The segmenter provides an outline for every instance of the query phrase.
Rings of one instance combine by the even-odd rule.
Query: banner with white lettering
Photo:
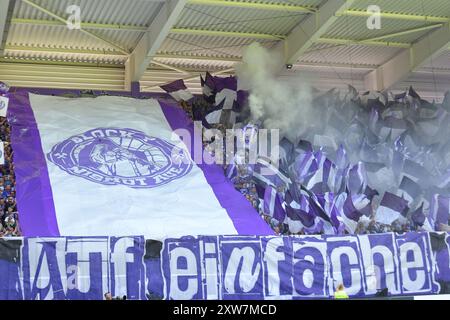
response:
[[[343,284],[350,297],[371,297],[384,288],[392,295],[403,295],[412,296],[426,294],[450,293],[450,235],[445,233],[409,233],[401,235],[391,233],[355,236],[296,236],[288,237],[266,236],[207,236],[167,239],[163,242],[142,237],[76,237],[0,239],[0,299],[57,299],[103,299],[103,294],[110,291],[113,296],[136,300],[157,299],[189,300],[194,299],[296,299],[331,298],[337,286]]]

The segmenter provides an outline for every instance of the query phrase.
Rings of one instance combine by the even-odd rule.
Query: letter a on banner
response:
[[[7,111],[9,103],[9,99],[8,97],[0,96],[0,117],[6,117],[7,113]]]

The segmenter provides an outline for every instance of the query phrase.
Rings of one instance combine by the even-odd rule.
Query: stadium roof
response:
[[[128,89],[131,81],[140,81],[142,91],[158,91],[158,85],[183,77],[194,92],[199,92],[198,73],[208,70],[224,74],[232,73],[233,65],[240,61],[243,47],[255,41],[266,47],[283,50],[287,62],[294,65],[294,69],[281,73],[285,78],[296,72],[310,74],[319,88],[326,89],[351,83],[358,89],[386,89],[402,90],[411,84],[426,98],[440,97],[450,86],[450,1],[444,0],[249,0],[0,0],[0,31],[4,29],[1,48],[0,79],[16,86],[118,90]],[[69,5],[78,5],[81,9],[81,30],[70,30],[66,24]],[[381,10],[381,29],[372,30],[367,27],[368,7],[375,3]]]

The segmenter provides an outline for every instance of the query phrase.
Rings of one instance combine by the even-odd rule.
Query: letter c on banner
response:
[[[359,264],[357,252],[351,247],[336,247],[331,253],[330,259],[331,261],[333,273],[332,277],[335,281],[335,287],[342,282],[346,288],[346,292],[350,295],[358,293],[361,289],[361,273],[359,268]],[[342,266],[343,255],[347,257],[348,263]],[[346,280],[343,276],[344,272],[350,275]],[[349,282],[351,284],[345,284]]]

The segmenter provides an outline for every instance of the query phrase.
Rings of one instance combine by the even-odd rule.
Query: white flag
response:
[[[4,165],[5,164],[4,149],[4,144],[1,140],[0,143],[0,165]]]
[[[0,116],[2,117],[6,117],[8,107],[9,103],[9,99],[8,97],[0,96]]]

